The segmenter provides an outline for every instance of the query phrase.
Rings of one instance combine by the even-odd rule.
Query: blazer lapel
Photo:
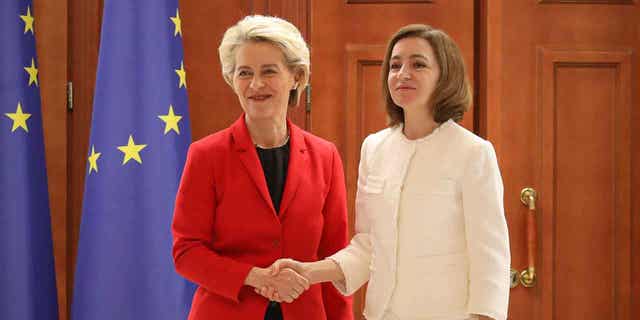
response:
[[[301,180],[308,175],[308,154],[305,139],[302,130],[287,120],[287,124],[289,128],[289,132],[290,136],[289,140],[290,146],[290,153],[285,186],[281,201],[279,213],[280,219],[286,214],[286,210],[294,198],[295,195]]]
[[[231,130],[234,146],[234,151],[237,152],[241,162],[256,186],[263,199],[267,204],[273,213],[275,215],[275,210],[268,190],[261,164],[245,123],[244,114],[232,125]]]

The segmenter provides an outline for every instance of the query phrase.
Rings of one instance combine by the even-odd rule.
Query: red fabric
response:
[[[267,267],[279,258],[287,257],[302,261],[315,261],[326,257],[345,247],[348,241],[345,182],[341,159],[334,145],[302,130],[288,122],[290,137],[290,153],[289,166],[279,216],[275,213],[258,156],[247,129],[243,115],[230,127],[193,143],[190,148],[176,200],[172,229],[174,238],[173,255],[177,272],[199,286],[194,297],[189,319],[263,319],[268,300],[255,293],[252,288],[242,285],[252,266]],[[329,282],[321,285],[314,285],[291,304],[282,303],[283,317],[287,320],[303,319],[314,320],[353,320],[350,298],[343,297]]]

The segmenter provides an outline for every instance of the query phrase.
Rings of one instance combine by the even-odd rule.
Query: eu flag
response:
[[[32,1],[16,0],[0,1],[0,40],[2,47],[0,54],[0,201],[0,213],[0,319],[19,319],[34,320],[57,319],[58,314],[49,207],[38,76],[38,64],[35,47],[35,18]]]
[[[190,131],[186,90],[187,86],[183,60],[181,23],[177,0],[106,0],[104,4],[101,36],[90,140],[87,160],[83,206],[72,306],[72,320],[138,320],[142,319],[165,320],[181,320],[187,317],[195,287],[175,273],[171,256],[172,238],[170,230],[174,202],[190,139]]]

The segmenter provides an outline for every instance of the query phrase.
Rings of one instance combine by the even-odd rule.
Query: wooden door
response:
[[[480,116],[481,130],[496,146],[505,184],[505,206],[510,231],[512,266],[520,271],[527,266],[527,249],[525,239],[525,219],[529,210],[520,202],[520,190],[526,186],[538,190],[536,221],[538,236],[537,265],[537,284],[531,288],[519,286],[511,290],[510,319],[524,320],[533,319],[611,319],[628,320],[640,318],[640,283],[637,276],[640,270],[640,198],[631,196],[640,189],[640,111],[638,107],[638,52],[640,48],[640,5],[635,1],[613,0],[559,0],[483,1],[482,12],[481,101],[486,107]]]
[[[384,128],[386,121],[382,103],[380,72],[386,44],[391,35],[403,26],[412,23],[425,23],[444,30],[453,37],[462,50],[469,73],[470,80],[474,78],[474,1],[423,1],[324,0],[312,1],[311,15],[312,72],[311,76],[312,92],[311,131],[335,143],[342,154],[346,174],[348,195],[349,219],[353,233],[355,191],[361,143],[368,134]],[[354,311],[357,319],[362,319],[364,289],[355,294]],[[473,109],[465,115],[463,125],[473,130],[474,114]]]
[[[68,183],[67,153],[68,149],[67,140],[68,120],[66,90],[68,67],[68,51],[67,47],[68,27],[64,22],[68,20],[67,1],[33,1],[32,13],[35,18],[35,32],[37,52],[39,84],[40,88],[46,163],[47,171],[50,209],[57,291],[58,293],[59,319],[66,319],[68,312],[67,304],[69,297],[67,289],[69,272],[68,213],[67,209]]]
[[[253,14],[274,15],[284,18],[296,25],[307,40],[308,31],[307,20],[309,7],[307,1],[277,0],[211,1],[179,0],[183,31],[183,39],[185,55],[185,67],[187,74],[189,101],[193,140],[199,139],[209,134],[225,128],[238,118],[242,111],[237,97],[230,86],[223,80],[218,54],[218,47],[226,30],[247,15]],[[298,125],[305,129],[309,120],[305,107],[305,96],[302,96],[300,106],[291,109],[289,116]]]

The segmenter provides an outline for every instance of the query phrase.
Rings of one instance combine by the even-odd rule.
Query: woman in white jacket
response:
[[[311,283],[330,281],[345,295],[352,294],[368,281],[364,315],[369,320],[417,320],[506,319],[508,303],[510,258],[507,227],[503,207],[503,186],[494,149],[490,143],[476,136],[458,124],[471,102],[471,92],[460,50],[450,37],[443,32],[425,25],[409,25],[399,30],[389,42],[383,65],[383,90],[389,122],[388,128],[367,137],[362,144],[356,201],[356,234],[348,246],[329,258],[316,262],[300,262],[289,259],[281,259],[272,266],[274,274],[282,268],[292,268],[308,278]],[[258,292],[274,300],[278,300],[277,292],[269,288],[264,288]]]

